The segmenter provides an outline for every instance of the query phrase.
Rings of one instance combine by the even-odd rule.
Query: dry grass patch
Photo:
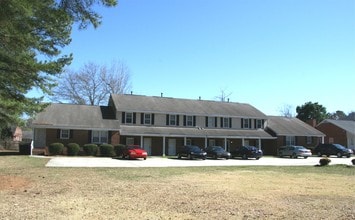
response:
[[[10,182],[21,180],[26,183],[15,187],[0,187],[0,219],[110,219],[257,219],[355,219],[354,203],[355,199],[355,169],[343,166],[317,167],[208,167],[184,168],[45,168],[46,159],[23,157],[0,157],[0,168],[1,180],[11,177]]]

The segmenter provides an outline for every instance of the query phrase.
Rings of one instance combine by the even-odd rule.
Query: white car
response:
[[[304,157],[305,159],[312,155],[311,150],[304,148],[306,147],[300,146],[296,146],[290,145],[292,146],[283,146],[278,149],[278,156],[281,157],[288,156],[291,158],[293,158]]]

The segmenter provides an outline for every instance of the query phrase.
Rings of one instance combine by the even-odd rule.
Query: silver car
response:
[[[312,155],[311,150],[304,148],[306,147],[300,146],[296,146],[290,145],[292,146],[283,146],[278,149],[278,156],[281,157],[288,156],[291,158],[293,158],[304,157],[305,159]]]

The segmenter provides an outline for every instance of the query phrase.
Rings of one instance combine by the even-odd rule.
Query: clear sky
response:
[[[116,8],[97,8],[103,19],[102,25],[96,31],[91,27],[86,30],[73,29],[71,45],[65,48],[64,53],[73,53],[74,59],[69,68],[78,69],[90,61],[100,64],[110,64],[112,60],[123,60],[131,72],[132,90],[134,94],[158,96],[162,93],[167,97],[214,100],[224,91],[231,94],[228,99],[233,102],[249,103],[268,115],[280,115],[280,109],[286,105],[291,105],[295,115],[295,107],[309,101],[318,103],[326,107],[328,112],[341,110],[347,113],[355,110],[355,0],[191,0],[121,0]]]

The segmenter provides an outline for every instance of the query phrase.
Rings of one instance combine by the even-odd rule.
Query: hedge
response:
[[[62,154],[64,149],[64,145],[61,143],[53,143],[49,145],[48,150],[50,155],[60,155]]]
[[[102,144],[102,146],[101,144],[99,148],[100,150],[100,156],[105,157],[111,157],[115,156],[114,148],[113,145],[109,144]]]
[[[66,145],[67,149],[67,155],[70,156],[77,156],[80,150],[80,146],[78,144],[74,143],[70,143]]]
[[[96,156],[98,151],[98,146],[95,144],[85,144],[83,147],[83,149],[86,155],[89,156]]]

